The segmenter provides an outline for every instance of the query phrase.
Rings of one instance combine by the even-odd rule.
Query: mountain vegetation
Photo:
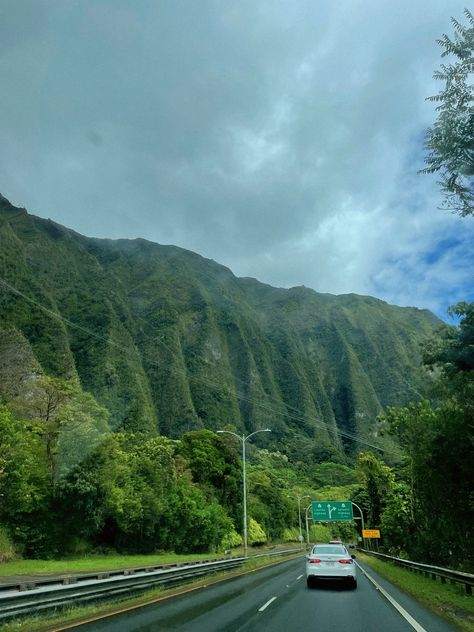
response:
[[[72,379],[109,411],[111,429],[177,438],[187,431],[225,426],[244,432],[271,425],[272,435],[258,442],[315,461],[353,449],[353,436],[374,441],[375,418],[387,406],[400,406],[426,395],[426,377],[420,370],[420,342],[442,325],[429,311],[392,306],[374,298],[354,295],[337,296],[320,294],[303,287],[287,289],[274,288],[249,278],[237,279],[227,268],[193,253],[171,246],[162,246],[142,240],[102,240],[86,238],[48,220],[36,218],[0,199],[0,276],[3,284],[0,299],[0,352],[2,360],[4,398],[10,400],[8,381],[27,384],[33,374]]]
[[[244,434],[269,425],[273,432],[259,434],[248,446],[249,543],[299,538],[296,498],[353,500],[362,508],[367,526],[381,527],[387,550],[457,565],[470,558],[465,543],[472,534],[472,478],[467,465],[472,462],[472,305],[462,304],[456,308],[461,325],[449,329],[424,309],[394,307],[371,297],[320,295],[306,288],[276,289],[252,279],[237,279],[228,269],[188,251],[138,240],[100,240],[83,237],[50,221],[32,216],[0,199],[0,530],[1,556],[10,557],[15,549],[28,557],[48,557],[93,550],[203,552],[241,545],[242,503],[242,466],[234,437],[214,432],[221,428]],[[313,526],[311,538],[357,538],[353,525]],[[422,365],[421,343],[425,350],[425,369]]]

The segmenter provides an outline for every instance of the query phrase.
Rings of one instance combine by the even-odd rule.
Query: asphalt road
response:
[[[204,588],[199,589],[184,595],[75,628],[79,632],[162,632],[167,631],[208,632],[299,632],[414,632],[454,632],[454,628],[426,610],[415,601],[399,591],[368,568],[366,569],[414,619],[416,624],[409,624],[403,617],[380,593],[359,570],[358,577],[358,587],[355,591],[330,584],[307,589],[305,575],[305,561],[302,557]]]

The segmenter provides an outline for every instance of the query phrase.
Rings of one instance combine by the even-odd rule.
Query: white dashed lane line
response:
[[[258,609],[258,612],[263,612],[271,603],[277,599],[276,595],[269,600],[262,606]],[[301,574],[295,579],[297,580],[301,579],[304,575],[305,574]],[[285,586],[287,587],[285,588],[289,588],[292,586],[289,584]]]
[[[262,612],[278,597],[274,596],[268,601],[260,608],[259,608],[258,612]]]

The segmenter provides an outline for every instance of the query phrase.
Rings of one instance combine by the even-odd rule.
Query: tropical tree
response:
[[[25,422],[16,418],[6,406],[0,406],[0,521],[9,531],[16,545],[27,555],[37,550],[40,554],[50,550],[49,543],[51,530],[46,526],[51,517],[50,479],[44,449],[38,436],[25,430]]]
[[[179,453],[185,457],[192,475],[192,480],[200,485],[210,501],[216,500],[225,508],[236,524],[242,524],[242,467],[235,451],[214,432],[207,430],[199,430],[185,433],[182,437],[178,449]]]
[[[473,557],[471,542],[474,537],[474,474],[472,468],[474,451],[474,304],[460,303],[450,310],[460,318],[458,326],[444,329],[438,338],[429,344],[425,352],[425,361],[436,376],[435,406],[423,401],[400,409],[389,408],[382,420],[384,428],[394,435],[403,449],[405,456],[395,470],[396,484],[392,486],[381,516],[381,523],[389,546],[405,551],[417,559],[454,566],[460,565],[469,570]]]
[[[367,517],[370,526],[377,527],[380,525],[381,515],[386,503],[393,481],[393,474],[390,468],[371,452],[360,453],[357,462],[357,468],[364,483],[368,499],[368,513]]]
[[[434,78],[444,82],[444,89],[427,99],[437,103],[438,116],[434,124],[427,132],[425,143],[427,154],[425,160],[427,166],[422,173],[440,173],[440,183],[445,196],[445,207],[465,216],[474,214],[474,88],[472,75],[474,70],[474,15],[466,8],[464,14],[469,24],[464,26],[454,18],[451,18],[455,34],[451,37],[445,34],[437,41],[443,50],[441,57],[451,56],[452,60],[450,64],[441,64],[440,70],[434,72]]]

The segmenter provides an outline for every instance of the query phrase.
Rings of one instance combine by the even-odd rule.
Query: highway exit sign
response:
[[[312,501],[312,517],[313,521],[352,521],[353,519],[352,501]]]

